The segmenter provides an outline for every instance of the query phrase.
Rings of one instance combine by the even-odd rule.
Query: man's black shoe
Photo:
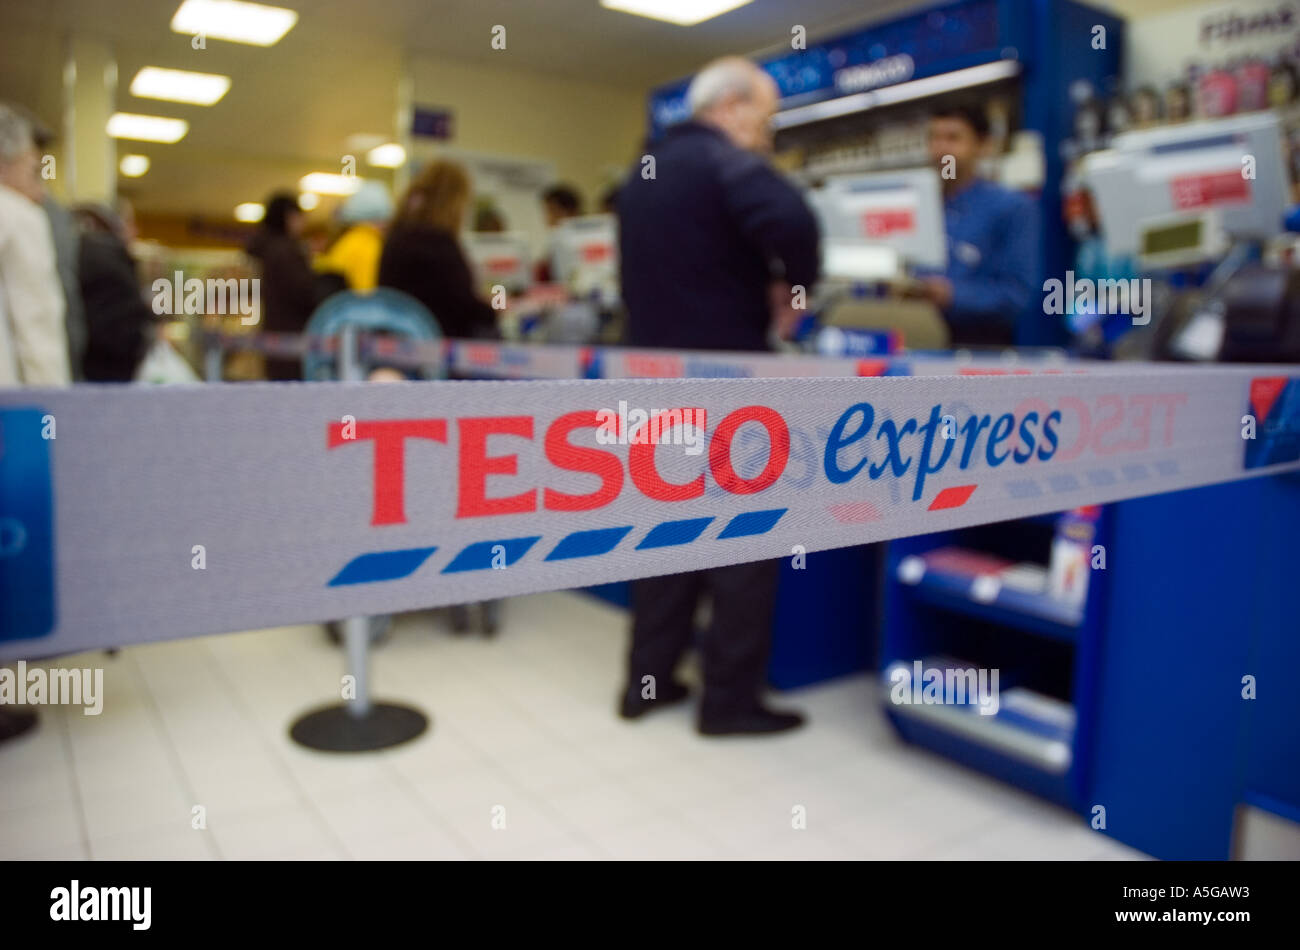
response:
[[[641,685],[634,684],[624,693],[619,714],[624,719],[635,719],[654,709],[668,706],[684,700],[689,694],[688,688],[675,680],[667,679],[662,687],[658,689],[656,699],[644,699],[641,694]]]
[[[798,728],[804,724],[805,718],[801,713],[776,711],[760,706],[736,712],[700,716],[698,723],[698,733],[709,736],[773,734]]]

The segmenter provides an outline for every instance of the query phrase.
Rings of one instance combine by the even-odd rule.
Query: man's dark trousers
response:
[[[747,711],[756,706],[765,678],[780,561],[769,560],[636,580],[632,582],[633,627],[628,672],[629,689],[642,690],[644,675],[654,676],[657,691],[670,681],[675,667],[694,638],[694,617],[701,595],[712,595],[711,621],[698,640],[703,663],[704,694],[699,713],[705,719]]]

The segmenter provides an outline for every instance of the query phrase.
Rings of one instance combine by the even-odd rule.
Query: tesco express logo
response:
[[[586,428],[603,431],[611,424],[608,416],[593,409],[568,413],[553,419],[542,435],[542,449],[549,465],[558,470],[596,475],[601,485],[590,493],[572,494],[547,486],[534,486],[516,494],[489,497],[486,478],[491,475],[517,475],[519,454],[489,454],[489,437],[512,437],[536,443],[536,419],[529,415],[473,417],[454,419],[458,439],[456,519],[521,514],[543,510],[569,512],[604,508],[620,496],[627,478],[644,497],[661,502],[687,501],[705,494],[705,473],[685,483],[666,481],[657,468],[654,443],[634,443],[627,446],[626,473],[623,459],[613,451],[572,444],[569,438],[574,431]],[[756,494],[770,487],[783,474],[789,455],[790,435],[785,419],[775,410],[764,406],[748,406],[727,413],[713,432],[709,441],[708,466],[714,480],[726,491],[738,495]],[[326,441],[329,449],[356,443],[373,443],[374,459],[372,525],[406,524],[404,473],[405,440],[424,439],[445,444],[448,439],[449,419],[430,419],[330,422]],[[766,465],[756,477],[742,478],[732,464],[731,445],[741,425],[753,421],[765,427],[771,444]],[[663,437],[690,419],[707,428],[707,410],[688,407],[666,410],[650,419],[648,424]]]
[[[646,499],[668,503],[699,499],[707,492],[705,471],[684,482],[667,480],[656,464],[656,442],[630,442],[617,451],[572,443],[570,436],[581,429],[604,430],[611,424],[610,415],[591,408],[559,415],[540,433],[534,415],[516,415],[329,422],[327,448],[363,444],[373,446],[372,526],[405,524],[405,445],[410,438],[446,444],[453,424],[457,435],[456,519],[550,511],[575,512],[604,508],[620,497],[627,481]],[[1024,399],[1014,410],[997,415],[965,412],[962,419],[935,403],[927,415],[885,419],[871,402],[857,402],[841,412],[827,434],[821,453],[821,471],[832,485],[887,479],[910,485],[912,501],[921,501],[929,478],[947,470],[1073,460],[1087,453],[1102,457],[1150,448],[1158,435],[1165,446],[1172,443],[1176,410],[1187,403],[1187,393],[1109,394],[1088,400],[1072,394],[1060,397],[1053,406],[1038,398]],[[708,436],[707,469],[723,492],[744,497],[765,492],[784,475],[790,457],[791,433],[785,416],[771,406],[753,405],[727,412]],[[520,451],[541,452],[551,470],[596,476],[599,487],[577,495],[546,484],[526,486],[512,494],[488,495],[488,476],[517,476]],[[753,477],[742,477],[733,465],[732,450],[741,427],[753,423],[765,430],[768,445],[765,464]],[[675,426],[695,424],[707,430],[708,411],[700,406],[662,410],[647,423],[664,440]],[[500,439],[518,439],[518,448],[502,453]],[[489,439],[497,439],[495,452],[489,450]]]

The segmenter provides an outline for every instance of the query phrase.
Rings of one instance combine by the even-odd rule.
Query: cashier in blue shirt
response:
[[[912,293],[935,303],[949,326],[953,345],[992,344],[1010,345],[1014,342],[1017,320],[1038,299],[1040,230],[1037,209],[1026,196],[978,177],[977,168],[988,141],[989,122],[982,108],[956,107],[935,113],[929,123],[928,150],[943,183],[948,256],[946,272],[922,276]]]

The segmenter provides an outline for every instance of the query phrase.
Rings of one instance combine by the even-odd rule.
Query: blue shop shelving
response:
[[[918,578],[913,568],[927,552],[954,547],[1047,567],[1056,519],[1040,517],[891,541],[886,559],[882,652],[886,712],[903,738],[1005,779],[1081,813],[1085,810],[1090,736],[1088,725],[1095,716],[1096,643],[1101,633],[1101,605],[1106,594],[1106,571],[1091,571],[1086,599],[1080,607],[1046,595],[1008,586],[983,590],[974,575],[952,570],[928,569]],[[891,699],[890,669],[920,660],[929,667],[936,657],[953,658],[957,665],[1000,670],[1000,691],[1013,708],[985,716],[968,706],[945,704],[895,704]],[[1104,509],[1097,520],[1093,543],[1107,545],[1108,515]]]
[[[1224,860],[1232,855],[1235,814],[1244,803],[1292,820],[1300,819],[1300,716],[1293,674],[1300,657],[1300,622],[1295,618],[1296,538],[1300,536],[1300,477],[1286,476],[1221,484],[1104,505],[1094,540],[1106,548],[1107,569],[1091,571],[1088,593],[1077,623],[1053,623],[1000,597],[986,604],[950,577],[908,584],[898,576],[904,560],[951,545],[996,554],[1013,561],[1045,559],[1043,519],[1031,519],[890,541],[885,566],[881,639],[882,676],[895,664],[947,656],[972,666],[1001,667],[1003,695],[1024,689],[1048,699],[1039,709],[998,723],[963,707],[911,707],[892,703],[886,679],[884,710],[903,738],[1050,799],[1093,821],[1104,816],[1102,832],[1161,859]],[[1247,676],[1257,687],[1251,696],[1242,687]]]

